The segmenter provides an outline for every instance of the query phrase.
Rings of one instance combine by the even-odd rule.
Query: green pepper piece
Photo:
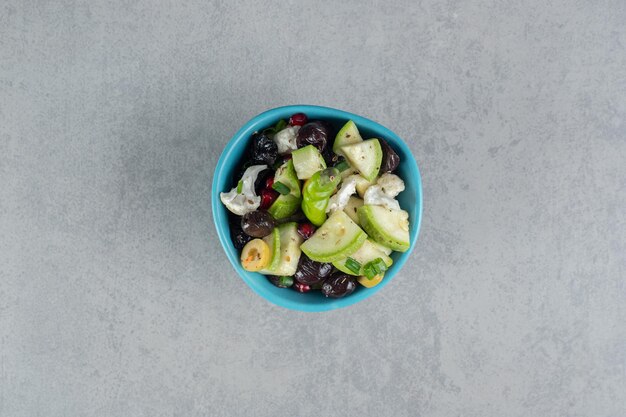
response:
[[[339,171],[335,168],[328,168],[317,172],[308,180],[304,183],[303,191],[302,210],[308,219],[316,226],[321,226],[327,218],[326,211],[330,196],[334,193],[341,179]]]

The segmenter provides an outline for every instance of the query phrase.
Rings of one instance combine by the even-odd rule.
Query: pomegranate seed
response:
[[[265,188],[270,189],[271,189],[274,182],[274,177],[268,177],[266,180],[265,184]]]
[[[312,236],[316,229],[311,223],[301,223],[303,224],[299,224],[297,230],[300,235],[306,240],[310,238]]]
[[[297,282],[293,284],[293,286],[296,290],[297,291],[301,293],[305,293],[307,292],[311,289],[309,285],[304,284]]]
[[[263,189],[260,194],[261,194],[261,201],[260,208],[263,209],[268,209],[276,199],[278,197],[278,193],[275,191],[271,189]]]
[[[289,124],[293,126],[301,126],[307,123],[307,116],[303,113],[297,113],[293,115],[292,115],[289,120]]]

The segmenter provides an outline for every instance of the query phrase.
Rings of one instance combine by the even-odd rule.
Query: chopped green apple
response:
[[[344,211],[338,210],[333,213],[316,231],[311,238],[304,242],[301,246],[302,251],[311,259],[318,262],[332,262],[349,256],[359,249],[368,236],[365,233]]]
[[[317,172],[326,168],[327,167],[324,159],[317,148],[313,145],[309,145],[292,152],[292,160],[298,179],[303,180],[309,179]]]
[[[361,225],[370,237],[378,243],[393,250],[403,252],[408,251],[410,244],[408,213],[403,210],[394,210],[388,209],[382,206],[369,205],[365,205],[357,209]]]
[[[347,145],[342,147],[341,150],[352,167],[356,168],[366,180],[373,182],[376,178],[379,172],[382,161],[383,153],[378,139],[370,139],[358,143]]]
[[[364,141],[361,136],[355,123],[350,119],[340,130],[337,134],[335,140],[333,144],[333,152],[339,155],[344,156],[341,147]]]

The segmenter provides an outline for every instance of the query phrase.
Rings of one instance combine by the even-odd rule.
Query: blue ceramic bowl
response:
[[[233,267],[246,284],[259,295],[276,305],[295,310],[310,312],[320,312],[348,306],[370,297],[385,287],[401,269],[415,246],[420,227],[422,212],[422,193],[421,178],[416,161],[407,145],[392,131],[377,123],[360,116],[336,109],[309,105],[294,105],[272,109],[255,117],[244,125],[228,143],[221,155],[215,170],[212,187],[212,209],[217,233],[227,256]],[[229,233],[228,214],[219,197],[219,192],[227,192],[234,186],[233,178],[253,132],[275,125],[279,119],[288,119],[293,113],[305,113],[310,120],[319,119],[328,121],[338,128],[350,119],[355,122],[363,138],[384,138],[400,156],[400,163],[397,173],[404,180],[406,188],[398,197],[401,207],[409,212],[411,248],[405,253],[393,252],[392,256],[394,263],[386,273],[382,283],[372,288],[366,288],[359,285],[355,292],[343,298],[333,299],[324,297],[319,290],[304,294],[288,289],[283,289],[273,286],[262,274],[245,271],[240,265],[239,254],[233,244]]]

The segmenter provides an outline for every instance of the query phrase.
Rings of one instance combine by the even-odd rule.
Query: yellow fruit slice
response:
[[[269,264],[271,256],[271,252],[267,243],[260,239],[253,239],[245,245],[241,253],[241,262],[244,269],[251,272],[256,272],[261,270]]]

